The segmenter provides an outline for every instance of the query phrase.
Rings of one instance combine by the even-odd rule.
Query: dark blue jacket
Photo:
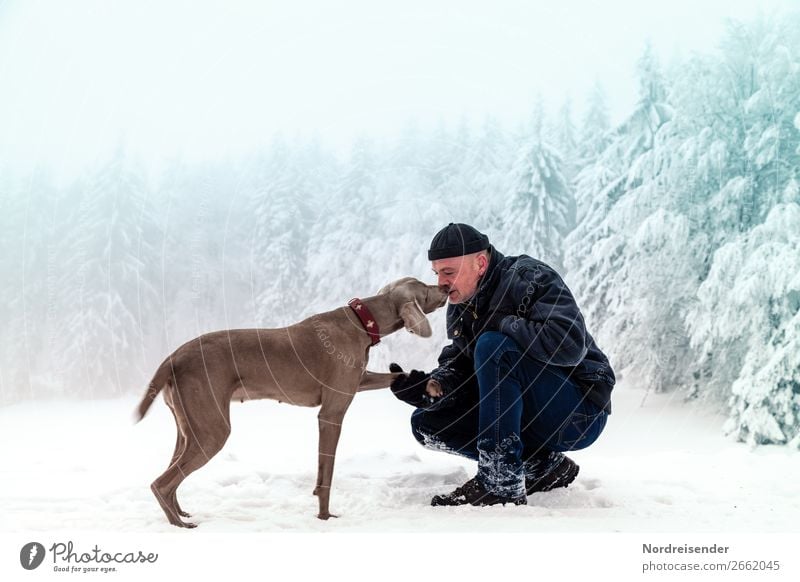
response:
[[[525,356],[544,364],[561,367],[586,394],[586,398],[611,413],[610,395],[615,383],[615,376],[607,358],[586,329],[585,322],[572,294],[560,276],[549,265],[528,256],[506,257],[492,247],[489,266],[473,298],[463,304],[449,304],[447,314],[447,334],[452,344],[444,348],[439,358],[439,366],[430,375],[442,385],[443,395],[428,408],[447,408],[459,400],[458,390],[471,383],[474,376],[473,348],[476,339],[482,331],[490,329],[498,330],[516,341]]]

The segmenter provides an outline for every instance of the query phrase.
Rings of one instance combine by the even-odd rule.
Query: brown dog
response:
[[[190,516],[178,506],[176,490],[187,476],[204,465],[221,450],[231,431],[229,410],[231,400],[272,399],[301,406],[320,406],[318,472],[315,493],[319,499],[319,519],[329,519],[329,500],[335,455],[343,418],[356,392],[388,386],[397,374],[379,374],[366,371],[369,350],[380,338],[403,328],[424,337],[430,337],[431,329],[425,315],[444,305],[448,296],[435,285],[429,286],[413,278],[403,278],[385,287],[376,295],[312,317],[286,328],[229,330],[210,333],[187,342],[167,358],[157,370],[138,409],[138,421],[143,417],[161,389],[177,423],[177,442],[169,468],[151,484],[151,488],[171,524],[182,527],[196,527],[179,518]]]

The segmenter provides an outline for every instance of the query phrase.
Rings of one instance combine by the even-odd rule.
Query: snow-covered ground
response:
[[[527,507],[435,508],[428,505],[431,495],[452,489],[473,475],[474,463],[420,448],[407,429],[411,408],[395,400],[387,390],[358,395],[346,417],[335,470],[331,509],[341,517],[324,522],[316,519],[317,500],[311,493],[315,480],[317,436],[316,409],[303,409],[267,401],[232,405],[233,434],[220,454],[183,484],[178,499],[200,527],[193,532],[359,531],[644,532],[690,531],[705,532],[792,532],[800,521],[797,485],[800,480],[800,454],[781,446],[752,449],[721,436],[723,417],[700,407],[682,404],[669,396],[651,394],[641,407],[643,392],[622,386],[615,391],[614,412],[601,439],[592,448],[571,454],[581,466],[580,476],[570,488],[529,496]],[[169,525],[149,489],[150,482],[164,470],[173,450],[175,434],[172,417],[159,397],[142,423],[132,424],[132,412],[139,398],[84,402],[28,402],[0,409],[0,532],[79,530],[133,532],[178,531]]]

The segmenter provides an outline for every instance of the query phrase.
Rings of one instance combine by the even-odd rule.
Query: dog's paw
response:
[[[340,516],[326,512],[324,513],[320,513],[317,515],[318,519],[323,520],[327,520],[330,518],[337,518]]]

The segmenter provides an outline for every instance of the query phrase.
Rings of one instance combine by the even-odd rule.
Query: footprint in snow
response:
[[[578,482],[584,489],[590,491],[598,488],[602,485],[599,479],[594,479],[590,478],[588,479],[579,479]]]

